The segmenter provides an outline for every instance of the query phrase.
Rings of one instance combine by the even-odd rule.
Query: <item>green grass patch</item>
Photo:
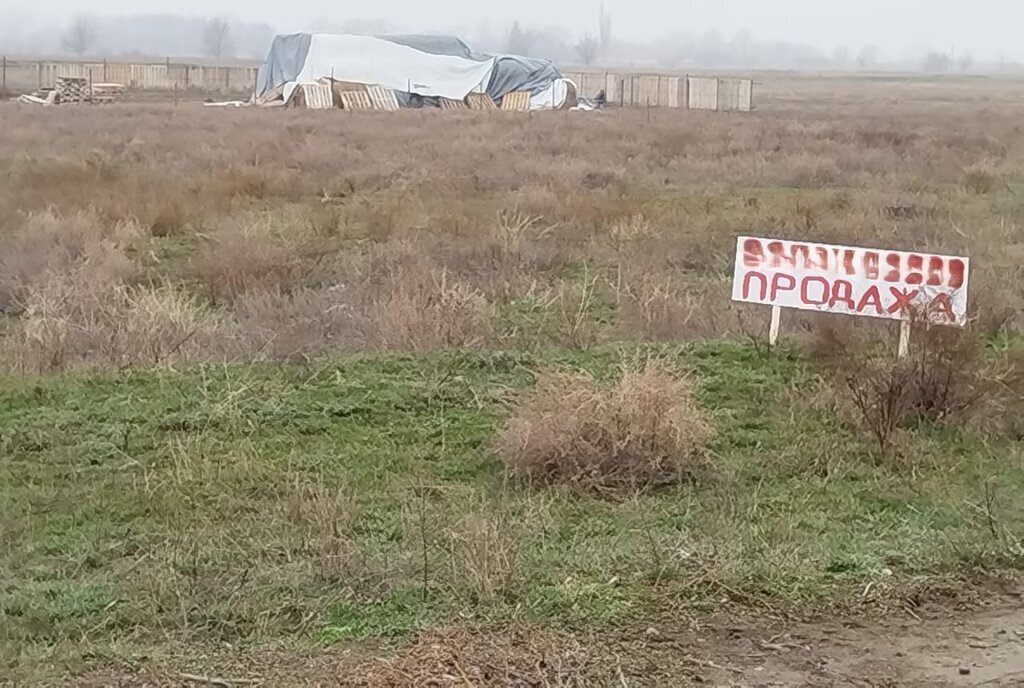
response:
[[[545,366],[580,367],[607,379],[633,350],[553,351],[535,354],[449,352],[423,356],[362,357],[310,366],[229,366],[4,380],[0,398],[0,660],[18,668],[24,647],[86,640],[95,654],[107,643],[158,642],[161,637],[236,642],[290,637],[319,642],[402,635],[421,628],[465,621],[539,620],[559,624],[613,624],[663,609],[666,601],[710,610],[726,597],[797,602],[815,600],[869,581],[1019,564],[1024,523],[1024,474],[1020,446],[937,427],[904,432],[900,450],[914,462],[882,462],[852,422],[838,411],[813,366],[784,350],[767,357],[740,343],[715,342],[656,349],[690,373],[715,429],[707,481],[634,494],[592,494],[508,483],[493,438],[518,395]],[[86,660],[68,655],[68,667]]]

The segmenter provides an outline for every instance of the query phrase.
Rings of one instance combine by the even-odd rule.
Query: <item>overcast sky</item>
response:
[[[774,39],[810,44],[828,51],[839,45],[877,45],[888,58],[898,58],[931,50],[969,52],[979,59],[994,59],[1002,55],[1014,59],[1024,59],[1024,43],[1020,36],[1024,23],[1024,0],[605,0],[613,16],[615,33],[618,38],[647,39],[679,32],[700,33],[717,29],[727,38],[747,28],[759,39]],[[469,30],[486,20],[496,32],[517,18],[526,25],[559,25],[571,29],[576,35],[595,30],[599,0],[518,0],[502,3],[489,3],[478,0],[374,0],[370,2],[339,2],[335,0],[297,0],[270,2],[229,0],[93,0],[87,5],[80,0],[41,0],[31,5],[22,0],[0,0],[0,22],[4,21],[4,13],[17,9],[59,20],[87,8],[91,14],[173,13],[209,16],[223,13],[241,19],[265,21],[281,31],[305,30],[320,16],[339,23],[354,19],[381,18],[403,30]]]

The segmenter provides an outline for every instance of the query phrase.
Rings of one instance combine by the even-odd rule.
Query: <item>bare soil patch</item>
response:
[[[319,651],[260,648],[248,650],[216,649],[207,656],[167,657],[159,669],[102,669],[72,681],[68,685],[129,687],[202,685],[201,676],[211,685],[349,686],[364,688],[419,686],[659,686],[697,685],[765,687],[788,686],[890,688],[900,686],[1018,686],[1024,684],[1024,608],[1019,587],[990,584],[962,595],[875,617],[861,615],[786,622],[723,614],[708,622],[681,618],[615,632],[578,633],[522,625],[503,629],[454,629],[426,632],[399,649],[371,643],[345,643]]]

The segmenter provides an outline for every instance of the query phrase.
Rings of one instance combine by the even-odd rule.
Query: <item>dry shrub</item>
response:
[[[700,457],[711,432],[704,413],[697,407],[688,381],[657,360],[650,360],[642,367],[624,366],[615,382],[606,385],[585,373],[547,372],[540,374],[536,386],[521,401],[501,434],[502,455],[509,471],[518,478],[533,481],[565,483],[587,487],[642,487],[696,477],[701,464]]]
[[[489,306],[484,296],[478,291],[450,277],[447,271],[442,269],[427,281],[395,284],[392,292],[383,299],[375,302],[369,316],[371,327],[375,330],[381,347],[394,350],[423,350],[437,348],[458,348],[478,346],[485,342],[489,333]]]
[[[992,165],[981,163],[966,168],[963,173],[963,185],[966,190],[973,194],[980,195],[985,195],[991,193],[995,190],[999,179]]]
[[[107,284],[124,282],[137,274],[139,268],[129,259],[128,252],[142,235],[138,225],[126,222],[107,224],[102,223],[93,215],[80,213],[65,217],[47,211],[26,216],[23,221],[12,229],[0,254],[0,311],[17,312],[23,310],[32,289],[43,288],[48,280],[61,278],[86,266],[91,279]]]
[[[484,510],[464,517],[458,527],[449,533],[450,545],[450,557],[453,579],[466,588],[472,596],[474,602],[490,602],[512,591],[520,571],[519,565],[520,551],[525,530],[521,524],[514,521],[511,514],[500,510]]]
[[[363,344],[359,329],[361,320],[349,301],[349,291],[344,285],[334,285],[324,288],[299,288],[287,293],[274,288],[247,290],[234,300],[232,313],[241,355],[248,360],[306,359],[325,354],[351,352]]]
[[[862,425],[871,436],[883,455],[888,453],[898,428],[933,423],[993,429],[1019,409],[1024,392],[1024,363],[1016,350],[997,355],[987,354],[979,337],[970,329],[930,326],[922,323],[914,328],[907,358],[897,359],[893,343],[855,335],[850,327],[823,326],[818,331],[813,353],[832,370],[840,389],[844,390]]]
[[[650,273],[644,273],[623,285],[623,295],[620,299],[619,310],[620,324],[624,335],[652,341],[674,341],[721,333],[716,318],[717,304],[711,305],[707,294],[699,293],[675,283],[671,276],[663,276]]]
[[[155,364],[194,357],[203,350],[203,343],[215,330],[215,320],[191,297],[169,287],[131,287],[112,281],[100,280],[87,264],[63,276],[52,275],[41,287],[29,294],[18,335],[8,340],[14,358],[25,368],[43,371],[62,369],[80,364],[122,368],[135,364]]]
[[[439,267],[413,244],[406,242],[390,242],[370,257],[369,274],[364,287],[368,295],[363,312],[370,341],[382,349],[414,351],[441,348],[458,348],[478,346],[486,342],[490,335],[491,309],[485,295],[453,276],[446,268]]]
[[[301,253],[293,243],[296,239],[282,236],[271,228],[269,220],[233,224],[221,228],[214,236],[211,245],[192,263],[196,277],[208,286],[213,296],[218,299],[233,300],[248,291],[257,290],[287,292],[294,288],[308,266]]]

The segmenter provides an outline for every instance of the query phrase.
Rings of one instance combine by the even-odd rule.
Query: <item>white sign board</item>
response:
[[[963,326],[966,322],[969,272],[969,258],[919,253],[748,237],[738,237],[732,297],[736,301],[823,312],[904,320],[910,320],[912,316],[923,317],[936,324]]]

